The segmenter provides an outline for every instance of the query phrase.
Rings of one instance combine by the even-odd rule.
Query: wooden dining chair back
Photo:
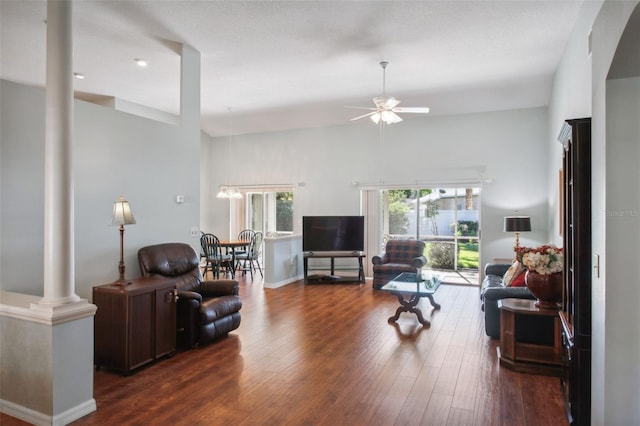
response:
[[[253,236],[255,232],[256,231],[249,229],[245,229],[241,231],[240,231],[238,235],[238,240],[243,241],[250,241]]]
[[[240,241],[248,241],[250,242],[252,238],[255,233],[255,231],[250,229],[245,229],[241,231],[240,231],[237,239]],[[240,255],[248,253],[247,252],[247,247],[241,247],[235,249],[235,254],[236,256]]]
[[[253,281],[253,274],[256,268],[258,269],[262,277],[264,277],[260,264],[263,239],[263,235],[262,232],[254,232],[246,254],[236,256],[237,264],[240,265],[240,263],[244,275],[248,269]]]
[[[200,242],[202,250],[205,256],[205,265],[203,273],[204,277],[210,268],[215,279],[219,279],[221,268],[226,268],[227,270],[232,271],[232,255],[222,254],[222,249],[219,238],[213,234],[206,233],[201,236]]]

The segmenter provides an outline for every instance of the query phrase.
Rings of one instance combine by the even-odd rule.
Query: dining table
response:
[[[227,254],[231,253],[232,259],[232,263],[231,272],[232,278],[235,278],[236,260],[236,255],[237,249],[242,249],[242,248],[246,249],[250,244],[250,240],[239,240],[235,239],[233,240],[220,240],[220,246],[225,248],[227,250]]]

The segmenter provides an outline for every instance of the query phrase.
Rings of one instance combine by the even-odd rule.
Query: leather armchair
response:
[[[239,327],[241,318],[240,312],[242,302],[238,295],[238,281],[223,279],[224,280],[204,281],[200,270],[199,259],[195,251],[190,245],[183,243],[164,243],[141,248],[138,252],[138,257],[140,269],[143,276],[161,276],[175,279],[178,291],[177,312],[177,343],[181,346],[192,347],[209,342],[219,337],[227,335],[231,331]]]
[[[425,266],[427,260],[424,254],[425,242],[416,240],[390,240],[386,243],[385,254],[372,257],[373,269],[373,288],[378,289],[391,280],[403,272],[415,272]]]

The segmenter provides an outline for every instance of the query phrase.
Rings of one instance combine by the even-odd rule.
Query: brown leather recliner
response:
[[[427,260],[424,254],[425,242],[417,240],[390,240],[386,243],[385,254],[372,257],[373,269],[373,288],[378,289],[403,272],[415,272],[425,266]]]
[[[240,310],[243,304],[238,294],[238,280],[224,280],[204,281],[200,269],[198,256],[195,251],[190,245],[183,243],[165,243],[141,248],[138,252],[138,258],[141,272],[143,276],[162,276],[175,279],[178,291],[177,312],[177,343],[181,346],[192,347],[209,342],[239,327],[241,319]]]

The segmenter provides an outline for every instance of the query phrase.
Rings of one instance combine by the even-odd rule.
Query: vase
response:
[[[562,272],[544,275],[531,271],[527,271],[525,277],[526,286],[533,295],[537,299],[536,306],[542,309],[558,309],[558,304],[562,301],[563,278]]]

